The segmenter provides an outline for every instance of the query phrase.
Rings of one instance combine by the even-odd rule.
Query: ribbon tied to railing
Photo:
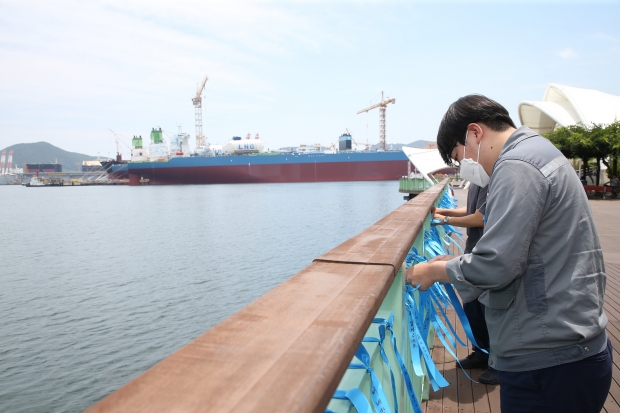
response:
[[[479,346],[475,339],[469,322],[460,301],[456,295],[452,284],[446,283],[435,283],[433,291],[436,293],[436,297],[443,297],[448,299],[442,301],[446,309],[451,305],[454,309],[466,335],[473,345],[488,354],[487,349]],[[424,241],[425,252],[432,258],[439,255],[447,255],[442,243],[439,241],[442,237],[439,233],[439,229],[436,225],[429,230],[425,230]],[[443,316],[457,340],[463,346],[467,346],[458,336],[448,320],[443,308],[439,304]],[[418,253],[413,247],[412,252]]]
[[[373,407],[377,413],[392,413],[384,391],[381,382],[372,368],[370,356],[363,344],[360,344],[354,356],[362,363],[351,363],[348,368],[355,369],[365,369],[370,377],[370,390]]]
[[[368,401],[363,393],[359,388],[353,388],[345,391],[343,390],[336,390],[332,398],[344,400],[349,400],[353,405],[356,409],[358,413],[372,413],[372,410]],[[325,411],[327,413],[337,413],[327,408]]]
[[[439,339],[451,355],[459,362],[455,352],[457,344],[467,347],[466,343],[459,337],[447,314],[447,310],[451,305],[456,313],[466,335],[472,344],[486,353],[476,342],[471,327],[452,285],[448,283],[435,283],[425,291],[420,291],[418,287],[406,286],[404,301],[412,365],[414,374],[419,377],[423,377],[425,373],[422,364],[423,359],[430,383],[434,391],[449,385],[433,361],[426,339],[432,325]],[[421,406],[416,396],[408,369],[398,350],[393,327],[394,313],[390,313],[389,319],[375,318],[372,323],[378,324],[379,337],[365,337],[362,342],[378,344],[380,356],[390,372],[394,410],[398,413],[398,402],[395,377],[384,344],[387,330],[390,335],[394,356],[398,363],[414,413],[422,413]],[[431,225],[430,230],[424,230],[423,249],[422,254],[413,246],[405,258],[406,268],[429,261],[427,257],[433,258],[437,256],[451,254],[443,247],[454,243],[463,252],[462,248],[451,235],[455,234],[462,242],[461,234],[449,225]],[[370,355],[362,343],[354,356],[362,363],[350,363],[349,369],[365,369],[370,377],[370,390],[373,408],[376,413],[391,413],[387,398],[379,379],[372,368]],[[359,413],[371,413],[371,405],[359,388],[353,388],[348,390],[337,390],[333,397],[337,399],[349,400]],[[456,208],[456,200],[447,189],[442,196],[438,204],[439,208]],[[439,224],[438,220],[433,220],[431,224]],[[328,408],[326,412],[333,413]]]
[[[373,319],[373,323],[379,323],[379,339],[371,338],[365,338],[364,341],[371,341],[380,340],[380,353],[385,363],[390,370],[394,399],[394,409],[396,413],[398,413],[398,406],[396,394],[396,387],[393,373],[383,347],[382,343],[385,338],[385,331],[389,331],[394,354],[399,366],[411,405],[415,413],[422,413],[421,407],[414,390],[408,370],[398,350],[395,336],[393,328],[394,317],[394,313],[391,313],[388,319],[378,318]]]

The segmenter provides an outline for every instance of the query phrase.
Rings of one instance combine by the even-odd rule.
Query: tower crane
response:
[[[365,109],[358,111],[357,114],[364,113],[376,108],[380,108],[380,147],[383,151],[387,150],[386,141],[386,131],[385,133],[386,125],[386,109],[387,105],[391,103],[395,104],[395,100],[393,97],[392,99],[385,97],[382,90],[381,100],[382,101]]]
[[[7,160],[7,163],[6,174],[10,174],[12,171],[12,165],[13,151],[12,148],[9,152]]]
[[[199,148],[205,148],[206,144],[206,140],[202,132],[202,93],[205,87],[205,85],[209,77],[205,75],[204,79],[197,89],[196,96],[192,100],[195,110],[196,139],[196,150],[198,151]]]
[[[5,162],[6,158],[6,150],[3,150],[0,159],[0,175],[4,175]]]

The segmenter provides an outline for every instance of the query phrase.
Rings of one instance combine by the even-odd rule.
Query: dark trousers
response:
[[[486,324],[484,305],[476,299],[463,305],[463,308],[471,327],[474,338],[478,344],[481,347],[488,351],[489,349],[489,336]],[[473,348],[476,359],[488,359],[489,355],[474,346]]]
[[[549,413],[553,412],[564,413],[598,413],[602,409],[610,388],[612,377],[612,346],[608,340],[607,348],[602,352],[579,361],[536,370],[521,372],[508,372],[498,371],[498,378],[500,382],[501,413]]]

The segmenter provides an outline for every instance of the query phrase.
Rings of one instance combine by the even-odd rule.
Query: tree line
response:
[[[548,139],[569,159],[575,159],[580,158],[583,162],[582,171],[580,171],[582,177],[593,175],[588,164],[592,160],[596,159],[596,185],[600,185],[600,163],[602,162],[607,168],[607,173],[609,178],[618,174],[618,158],[620,155],[620,121],[616,121],[610,125],[594,124],[588,126],[581,124],[567,126],[558,128],[553,131],[542,134]]]

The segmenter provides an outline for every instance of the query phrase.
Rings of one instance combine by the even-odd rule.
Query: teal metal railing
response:
[[[414,373],[412,360],[410,336],[408,332],[407,317],[405,306],[406,296],[406,266],[404,261],[396,274],[395,278],[374,319],[388,319],[393,317],[392,329],[397,343],[396,350],[392,344],[390,334],[386,332],[385,337],[381,338],[379,332],[380,323],[373,323],[366,332],[365,339],[370,338],[370,342],[362,343],[370,354],[372,369],[380,381],[385,397],[382,401],[387,401],[390,409],[383,410],[373,402],[371,376],[363,369],[347,369],[338,387],[339,393],[358,388],[376,412],[420,412],[419,406],[428,399],[430,387],[426,364],[422,356],[420,360],[424,374],[420,376]],[[431,218],[429,214],[425,219],[422,227],[411,246],[412,251],[419,252],[429,258],[434,255],[424,254],[426,243],[431,232]],[[333,398],[328,405],[328,411],[344,413],[357,411],[349,400]],[[425,339],[428,350],[433,348],[435,331],[431,324]],[[416,398],[411,402],[405,383],[405,376],[409,376]],[[434,202],[435,207],[446,194],[446,186]],[[450,254],[456,253],[456,244],[445,245]],[[420,293],[416,290],[414,294],[416,303],[420,303]],[[437,227],[436,231],[443,232],[442,237],[446,235],[444,228]],[[383,340],[383,356],[379,343]],[[350,363],[360,363],[355,357]],[[404,363],[399,362],[396,351]],[[426,315],[422,307],[422,318]],[[406,369],[406,374],[400,369]]]

